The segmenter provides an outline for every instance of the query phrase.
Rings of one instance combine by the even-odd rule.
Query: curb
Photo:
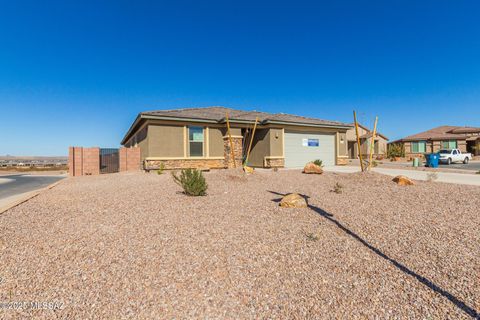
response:
[[[56,182],[43,188],[26,193],[21,198],[16,200],[9,204],[5,205],[2,207],[0,207],[0,215],[13,208],[37,196],[44,191],[48,190],[53,188],[62,182],[63,182],[63,178],[62,180]]]

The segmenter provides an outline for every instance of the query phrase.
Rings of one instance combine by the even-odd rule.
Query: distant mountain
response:
[[[57,160],[68,160],[68,156],[18,156],[6,155],[4,156],[0,156],[0,160],[24,160],[31,161],[35,160],[39,161],[46,160],[50,161]]]

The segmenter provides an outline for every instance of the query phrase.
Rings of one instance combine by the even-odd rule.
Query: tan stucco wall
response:
[[[224,156],[224,146],[222,129],[209,127],[209,156],[212,157],[219,157]]]
[[[283,150],[284,139],[283,134],[283,129],[279,128],[271,128],[269,132],[269,140],[270,144],[269,149],[269,154],[266,155],[268,156],[283,156],[284,153]]]
[[[357,138],[355,128],[351,128],[346,132],[347,140],[350,141],[357,141]],[[359,136],[363,136],[363,135],[368,133],[369,132],[361,127],[358,127]]]
[[[204,128],[205,140],[204,157],[224,157],[224,139],[227,135],[226,125],[222,125],[190,122],[178,122],[153,120],[149,120],[143,125],[148,127],[148,133],[145,139],[136,143],[141,149],[142,160],[146,158],[181,158],[188,157],[188,131],[185,131],[185,127],[192,126],[200,126]],[[265,157],[272,157],[276,159],[284,156],[284,130],[289,130],[324,133],[338,133],[336,156],[347,156],[347,135],[346,130],[341,130],[330,128],[300,127],[296,126],[287,126],[284,128],[264,126],[259,126],[255,135],[249,159],[249,164],[253,166],[260,167],[264,166]],[[235,137],[242,136],[242,127],[251,129],[251,125],[232,124],[231,130],[231,135]],[[344,144],[339,143],[340,138],[344,139]],[[248,140],[244,146],[248,148]],[[130,141],[124,145],[129,146]]]
[[[253,141],[249,158],[248,165],[256,167],[263,167],[264,157],[269,154],[270,146],[270,134],[269,129],[257,129],[255,133],[254,139]]]
[[[148,132],[148,157],[184,157],[184,126],[162,125],[149,125]]]
[[[224,145],[223,138],[226,134],[227,130],[224,126],[218,125],[209,125],[202,123],[176,122],[175,124],[163,121],[151,121],[149,125],[149,130],[147,139],[148,143],[146,147],[142,149],[142,155],[145,151],[146,155],[142,158],[149,157],[184,157],[186,152],[187,158],[189,153],[188,132],[188,126],[198,126],[204,128],[204,140],[205,138],[204,153],[205,157],[224,157]],[[231,136],[241,136],[241,128],[231,128]],[[184,136],[185,126],[187,137]],[[208,156],[207,153],[207,142],[208,144]],[[207,135],[207,126],[208,128],[208,138]]]
[[[140,156],[142,160],[149,155],[148,154],[148,127],[147,125],[143,125],[127,142],[124,146],[128,148],[133,147],[139,147],[140,149]]]
[[[345,132],[340,132],[338,133],[337,148],[338,148],[337,152],[338,156],[346,156],[348,155],[347,150],[347,145],[348,147],[347,140],[347,133]]]

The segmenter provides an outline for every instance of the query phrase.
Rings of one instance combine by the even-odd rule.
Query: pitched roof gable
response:
[[[153,119],[194,121],[216,123],[225,123],[226,114],[228,113],[229,119],[233,122],[244,122],[253,123],[257,117],[260,124],[285,124],[311,126],[319,126],[332,127],[351,128],[350,124],[340,122],[280,113],[272,114],[273,113],[260,112],[255,110],[251,111],[246,111],[233,109],[220,106],[213,106],[211,107],[189,108],[179,109],[148,111],[140,113],[126,134],[121,143],[124,144],[133,132],[136,127],[141,120],[147,118]]]
[[[452,126],[444,125],[416,134],[405,137],[400,141],[409,141],[430,140],[453,139],[465,139],[465,133],[476,132],[480,132],[480,128],[471,128],[456,126]]]
[[[213,107],[192,108],[165,110],[161,110],[142,112],[141,115],[145,115],[176,118],[195,119],[200,119],[221,122],[225,121],[226,113],[228,112],[231,121],[240,120],[249,121],[253,122],[258,117],[259,122],[283,122],[307,124],[322,125],[352,126],[349,124],[340,122],[300,116],[282,113],[271,114],[273,113],[260,112],[255,110],[251,111],[246,111],[233,109],[220,106]]]

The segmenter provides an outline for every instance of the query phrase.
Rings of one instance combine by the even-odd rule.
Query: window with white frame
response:
[[[426,142],[424,141],[416,141],[418,142],[413,142],[411,143],[412,153],[425,153],[426,151]]]
[[[189,128],[188,126],[189,144],[189,156],[192,157],[201,157],[203,156],[204,144],[204,129],[203,127],[195,126],[190,126]]]
[[[442,149],[456,149],[457,147],[457,141],[455,140],[449,140],[445,141],[442,141],[442,145],[441,143]]]

